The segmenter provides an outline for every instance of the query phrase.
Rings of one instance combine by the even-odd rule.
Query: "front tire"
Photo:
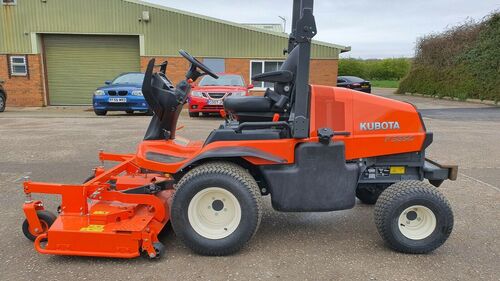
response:
[[[4,112],[5,111],[6,103],[6,99],[4,94],[0,92],[0,112]]]
[[[152,109],[148,109],[145,113],[146,116],[153,116],[154,115],[154,111]]]
[[[107,113],[107,111],[105,110],[94,110],[95,114],[98,116],[105,116]]]
[[[189,112],[189,117],[194,118],[199,117],[199,112]]]
[[[257,230],[262,216],[261,195],[257,184],[252,176],[243,168],[233,163],[227,162],[211,162],[197,167],[186,174],[179,182],[173,199],[171,211],[173,229],[182,242],[188,247],[198,254],[214,256],[228,255],[237,252],[250,240]]]
[[[393,249],[400,252],[414,254],[422,254],[430,252],[441,246],[448,238],[452,231],[454,222],[453,213],[448,200],[435,188],[426,183],[418,181],[402,181],[392,185],[382,192],[375,206],[375,222],[379,233],[388,246]]]

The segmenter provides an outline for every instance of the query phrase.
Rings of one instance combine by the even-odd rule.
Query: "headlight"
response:
[[[143,94],[141,90],[135,90],[131,92],[132,96],[143,96]]]
[[[105,95],[105,92],[102,90],[96,90],[94,93],[95,96],[101,96]]]
[[[239,91],[237,92],[233,92],[232,95],[233,96],[237,97],[241,97],[246,96],[246,92],[244,91]]]
[[[192,97],[197,97],[201,98],[204,97],[202,92],[196,91],[192,91],[191,94]]]

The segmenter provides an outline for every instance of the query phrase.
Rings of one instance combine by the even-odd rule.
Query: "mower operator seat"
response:
[[[298,61],[298,48],[295,48],[289,55],[286,60],[278,71],[268,72],[253,76],[251,80],[256,81],[269,82],[274,83],[274,90],[267,89],[264,96],[227,97],[224,101],[224,110],[234,117],[240,122],[258,122],[271,121],[275,113],[281,114],[281,120],[288,120],[286,118],[292,102],[292,93],[294,88],[294,84]]]

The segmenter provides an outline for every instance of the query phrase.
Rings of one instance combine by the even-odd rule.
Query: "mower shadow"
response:
[[[324,251],[342,248],[354,243],[360,247],[372,251],[375,247],[377,251],[392,252],[384,246],[383,242],[379,237],[373,219],[373,206],[365,205],[357,201],[357,205],[351,210],[320,213],[288,213],[273,211],[268,197],[264,197],[264,211],[259,230],[249,243],[239,252],[230,256],[235,257],[265,252],[300,250],[299,248],[293,249],[289,245],[300,245],[300,247],[317,247],[315,241],[325,241],[319,250]],[[170,223],[168,223],[158,237],[167,249],[165,256],[157,261],[168,261],[169,255],[184,256],[195,255],[177,239]],[[48,256],[54,263],[89,263],[93,262],[119,264],[142,264],[152,262],[149,258],[122,259],[70,256]]]

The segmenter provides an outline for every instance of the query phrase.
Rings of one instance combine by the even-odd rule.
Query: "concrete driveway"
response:
[[[265,198],[265,213],[258,233],[242,251],[230,257],[203,257],[192,253],[180,243],[169,228],[160,238],[166,244],[167,254],[161,261],[151,261],[140,258],[129,260],[52,256],[38,254],[21,232],[23,195],[22,190],[22,177],[29,175],[33,180],[72,183],[79,183],[88,176],[92,168],[97,164],[97,149],[102,148],[108,151],[131,152],[142,138],[150,117],[114,114],[104,117],[98,117],[82,108],[10,109],[0,115],[0,205],[2,209],[0,220],[0,235],[2,239],[0,255],[0,280],[272,280],[500,280],[500,108],[457,102],[405,96],[395,96],[384,90],[375,90],[379,94],[392,98],[407,100],[421,108],[428,130],[435,132],[434,141],[428,152],[428,156],[443,163],[456,163],[461,167],[457,182],[445,182],[441,188],[452,204],[455,214],[455,228],[447,243],[430,255],[407,255],[396,253],[385,247],[375,228],[371,206],[359,204],[352,210],[328,213],[279,213],[272,210],[269,198]],[[202,139],[222,121],[216,118],[190,119],[184,111],[179,123],[187,127],[178,134],[193,139]],[[58,201],[54,197],[36,196],[45,200],[49,209],[55,210]]]

